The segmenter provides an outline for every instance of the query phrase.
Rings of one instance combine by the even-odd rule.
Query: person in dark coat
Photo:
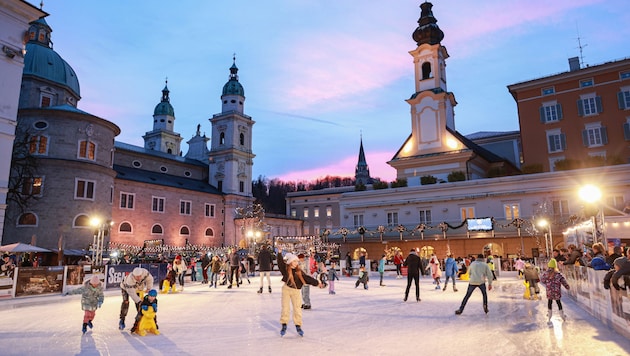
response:
[[[211,259],[209,257],[207,253],[204,253],[204,255],[201,261],[202,274],[203,278],[202,284],[207,284],[208,282],[208,269],[210,266]]]
[[[407,284],[405,292],[404,301],[407,301],[409,292],[411,285],[412,281],[416,282],[415,283],[415,287],[416,297],[417,302],[421,301],[419,294],[419,278],[421,267],[421,260],[414,249],[411,249],[410,253],[404,261],[403,266],[407,267]]]
[[[263,245],[258,255],[257,260],[259,270],[260,278],[260,287],[258,293],[263,293],[263,285],[264,278],[266,275],[269,293],[273,292],[272,291],[271,284],[270,275],[273,265],[273,256],[269,250],[266,245]]]
[[[345,257],[346,263],[346,275],[350,277],[351,275],[352,277],[352,259],[349,252],[348,251]]]

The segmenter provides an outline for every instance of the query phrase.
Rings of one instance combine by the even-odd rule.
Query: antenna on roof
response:
[[[578,37],[577,37],[579,53],[580,53],[580,61],[581,67],[584,67],[583,50],[587,45],[587,44],[582,45],[581,42],[581,38],[579,32],[579,28],[576,21],[576,29]]]

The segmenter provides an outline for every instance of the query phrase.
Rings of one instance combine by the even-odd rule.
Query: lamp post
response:
[[[602,193],[600,188],[592,184],[588,184],[581,187],[578,192],[579,197],[584,201],[589,204],[595,204],[600,202],[602,197]],[[601,214],[600,223],[601,221],[601,233],[602,237],[601,239],[606,249],[608,248],[607,243],[606,236],[604,232],[605,224],[605,218],[603,209],[601,205],[602,204],[598,204],[598,208],[596,213],[591,216],[593,228],[593,243],[598,243],[598,232],[600,232],[598,228],[597,221],[597,215]]]
[[[551,224],[545,219],[542,219],[538,221],[538,226],[542,227],[543,228],[547,227],[548,231],[548,236],[546,233],[545,236],[545,248],[548,259],[551,255],[551,251],[553,250],[553,240]]]
[[[90,224],[94,229],[94,238],[92,246],[92,266],[97,267],[103,266],[104,237],[108,235],[112,222],[111,220],[103,221],[95,217],[90,220]]]

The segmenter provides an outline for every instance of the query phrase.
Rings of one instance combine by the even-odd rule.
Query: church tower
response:
[[[210,120],[212,126],[211,145],[209,157],[209,176],[210,184],[225,193],[248,197],[252,197],[252,168],[254,155],[252,151],[252,128],[255,123],[250,116],[244,115],[244,103],[245,99],[244,90],[238,79],[238,70],[233,57],[233,64],[230,68],[229,80],[223,87],[221,99],[222,103],[222,112],[214,115]]]
[[[153,130],[146,133],[143,137],[145,142],[144,147],[146,149],[158,151],[178,156],[180,155],[180,147],[182,139],[179,133],[174,132],[174,126],[175,116],[173,107],[170,103],[169,90],[166,83],[162,93],[162,97],[160,103],[155,107],[154,112]]]
[[[363,147],[362,140],[361,136],[359,154],[358,158],[358,162],[355,169],[355,185],[364,185],[371,184],[374,182],[370,176],[369,167],[366,160]]]

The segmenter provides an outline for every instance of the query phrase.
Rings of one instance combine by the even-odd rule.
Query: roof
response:
[[[205,193],[222,195],[223,193],[219,191],[204,180],[199,180],[150,171],[129,167],[114,165],[113,169],[117,172],[116,179],[126,180],[149,184],[169,187]]]
[[[125,150],[138,153],[166,159],[188,164],[199,166],[207,166],[209,165],[198,160],[187,158],[181,156],[177,156],[160,151],[152,150],[118,141],[114,141],[114,147],[117,149]]]
[[[470,140],[476,140],[506,136],[516,135],[520,134],[520,131],[515,131],[498,132],[490,131],[481,131],[466,135],[464,136]]]

